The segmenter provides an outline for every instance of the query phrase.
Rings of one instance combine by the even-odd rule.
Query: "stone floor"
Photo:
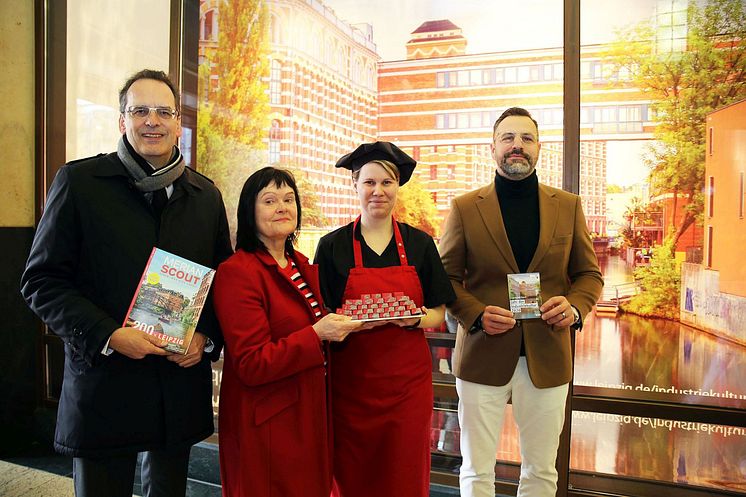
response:
[[[72,479],[68,476],[63,476],[37,469],[0,460],[0,494],[4,497],[74,497]]]
[[[0,497],[74,497],[72,481],[72,459],[53,453],[50,448],[38,447],[22,455],[0,459]],[[193,448],[190,460],[190,478],[187,485],[187,497],[221,497],[221,492],[217,470],[217,447],[213,444],[201,443]],[[431,485],[431,497],[451,497],[459,495],[458,490],[440,485]],[[139,466],[135,479],[134,496],[140,496],[139,473]]]

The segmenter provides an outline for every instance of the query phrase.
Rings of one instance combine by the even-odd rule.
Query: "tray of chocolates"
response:
[[[407,319],[415,317],[420,317],[424,315],[419,308],[410,297],[401,292],[390,292],[388,293],[362,294],[359,299],[346,299],[342,308],[337,308],[337,313],[343,315],[350,316],[353,320],[365,322],[401,319]]]

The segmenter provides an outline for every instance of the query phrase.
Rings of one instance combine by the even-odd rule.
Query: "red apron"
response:
[[[379,497],[386,496],[427,497],[429,493],[430,452],[429,441],[432,410],[432,363],[428,345],[422,329],[410,330],[394,325],[383,325],[372,329],[348,335],[344,342],[333,344],[330,365],[334,438],[334,474],[336,482],[335,497]],[[409,266],[397,223],[393,221],[394,234],[401,265],[384,268],[363,268],[361,245],[354,236],[360,217],[353,226],[353,243],[355,267],[350,270],[343,299],[357,299],[362,294],[368,294],[400,291],[409,296],[420,308],[423,304],[423,293],[415,267]]]

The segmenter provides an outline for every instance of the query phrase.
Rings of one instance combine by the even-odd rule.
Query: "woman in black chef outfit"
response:
[[[426,497],[429,491],[430,443],[429,433],[432,410],[432,367],[430,351],[422,328],[437,327],[443,322],[446,304],[456,298],[442,265],[434,242],[429,235],[413,227],[395,221],[392,214],[399,187],[408,181],[416,164],[414,160],[391,143],[376,142],[362,145],[339,160],[336,166],[351,170],[354,187],[361,205],[361,215],[353,222],[323,237],[319,243],[314,263],[319,265],[321,292],[325,303],[333,309],[342,307],[346,300],[360,299],[362,295],[403,293],[426,313],[420,317],[391,319],[369,330],[349,336],[344,343],[332,346],[330,366],[334,439],[334,474],[337,497],[378,497],[382,495],[405,495],[409,497]]]

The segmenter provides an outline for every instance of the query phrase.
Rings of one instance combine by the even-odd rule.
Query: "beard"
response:
[[[513,180],[520,180],[529,176],[535,170],[535,161],[527,154],[522,151],[514,149],[503,155],[502,160],[499,162],[498,166],[506,178]],[[510,157],[513,155],[519,155],[525,159],[525,162]]]

